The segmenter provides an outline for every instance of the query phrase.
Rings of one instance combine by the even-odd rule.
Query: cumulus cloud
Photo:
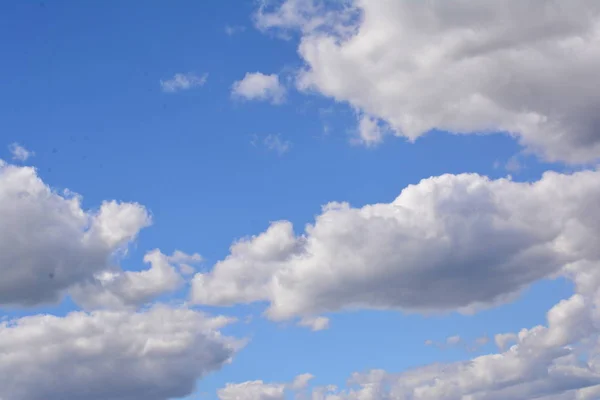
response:
[[[249,381],[238,383],[228,383],[225,387],[218,390],[217,395],[220,400],[285,400],[287,391],[298,391],[306,388],[313,375],[306,373],[297,376],[291,383],[266,383],[261,380]]]
[[[274,104],[279,104],[283,102],[286,92],[285,88],[280,82],[277,74],[272,74],[268,75],[258,72],[253,73],[247,73],[242,80],[234,82],[232,86],[232,96],[235,98],[239,98],[249,100],[269,101]]]
[[[110,268],[112,258],[118,253],[126,250],[129,243],[135,239],[139,231],[150,224],[151,218],[144,207],[136,203],[126,203],[106,200],[97,210],[87,211],[81,208],[81,197],[70,192],[58,193],[46,185],[37,175],[35,169],[11,165],[0,161],[0,219],[2,226],[0,233],[0,305],[21,305],[30,306],[59,300],[64,292],[71,286],[92,279],[94,275]]]
[[[296,30],[300,33],[299,54],[305,64],[298,76],[297,86],[349,104],[369,116],[360,122],[364,143],[371,144],[381,140],[382,132],[374,128],[376,119],[384,121],[395,135],[414,140],[433,129],[462,134],[506,132],[516,137],[527,149],[538,153],[548,160],[560,160],[574,163],[587,162],[600,158],[600,120],[596,110],[600,108],[600,95],[596,89],[597,72],[600,68],[600,3],[595,0],[575,0],[567,3],[538,0],[524,2],[520,0],[496,1],[447,0],[423,1],[350,0],[336,3],[317,0],[285,0],[261,6],[255,16],[255,23],[261,30]]]
[[[597,308],[600,303],[600,261],[583,260],[565,265],[565,276],[574,282],[575,292],[572,296],[559,302],[547,312],[546,324],[519,331],[496,336],[496,341],[501,349],[499,353],[480,356],[467,361],[443,364],[433,364],[397,373],[379,370],[353,374],[344,388],[332,386],[313,387],[311,399],[316,400],[386,400],[395,399],[428,400],[514,400],[531,399],[554,400],[596,400],[600,394],[600,313]],[[449,337],[446,342],[459,342],[457,337]],[[513,344],[507,348],[508,342]]]
[[[64,317],[41,315],[27,317],[0,323],[0,385],[0,398],[14,400],[137,400],[141,398],[149,400],[164,400],[186,396],[194,391],[196,380],[226,364],[242,345],[240,341],[220,334],[219,329],[232,321],[223,317],[213,318],[189,309],[156,306],[143,312],[133,313],[122,311],[100,311],[92,313],[74,312]]]
[[[509,338],[516,343],[500,353],[480,356],[467,361],[445,364],[434,364],[397,373],[378,370],[353,374],[346,388],[330,386],[312,388],[312,400],[379,400],[400,399],[423,400],[516,400],[529,399],[558,400],[595,400],[600,393],[600,314],[597,309],[600,299],[600,286],[590,287],[589,278],[598,283],[600,276],[600,263],[578,262],[569,266],[576,285],[576,293],[571,297],[558,303],[548,311],[546,325],[522,330]]]
[[[25,161],[35,154],[34,152],[28,150],[24,147],[20,145],[17,143],[13,143],[9,146],[9,150],[12,155],[13,160],[21,161]]]
[[[104,271],[96,275],[92,281],[77,285],[70,289],[71,294],[77,303],[87,309],[106,308],[117,309],[115,308],[137,307],[150,301],[162,294],[172,292],[181,287],[186,282],[181,274],[192,274],[187,268],[193,268],[184,262],[192,261],[196,262],[201,259],[198,254],[188,255],[178,250],[171,256],[167,256],[156,249],[147,253],[144,258],[144,262],[150,264],[150,269],[139,271],[126,271],[116,268],[112,271]]]
[[[585,171],[572,174],[547,173],[536,183],[520,183],[505,179],[493,180],[476,174],[444,175],[423,180],[404,189],[393,202],[354,208],[345,203],[329,203],[302,235],[296,235],[289,221],[274,222],[264,233],[240,240],[232,245],[230,254],[209,272],[196,274],[192,283],[192,300],[198,304],[224,305],[268,301],[267,316],[276,320],[312,316],[345,309],[395,309],[413,312],[438,312],[456,310],[467,312],[509,300],[530,283],[559,273],[566,264],[583,260],[600,260],[600,216],[596,206],[600,201],[600,171]]]
[[[574,279],[577,285],[576,292],[573,296],[556,304],[547,314],[547,326],[538,326],[504,337],[516,341],[514,345],[500,353],[481,356],[468,361],[449,364],[436,364],[396,374],[378,370],[367,373],[357,373],[352,377],[350,387],[331,392],[315,399],[356,400],[360,399],[381,400],[387,399],[442,400],[468,399],[477,400],[516,400],[536,398],[548,400],[593,400],[600,394],[600,343],[597,338],[600,331],[600,318],[595,305],[600,299],[600,291],[597,286],[589,291],[589,285],[580,285],[578,281],[593,276],[595,280],[600,278],[599,269],[600,264],[577,263],[571,266],[576,270]],[[326,392],[316,388],[315,393]]]
[[[231,383],[227,384],[224,388],[218,390],[217,395],[220,400],[237,400],[241,399],[248,400],[285,400],[285,384],[267,384],[260,380],[255,381],[249,381],[235,384]]]
[[[504,351],[508,346],[508,344],[513,343],[518,340],[518,336],[514,333],[505,333],[501,334],[497,334],[494,336],[494,340],[496,345],[499,349],[499,350]]]
[[[172,93],[180,91],[187,90],[191,89],[195,87],[199,87],[203,86],[206,82],[208,78],[208,74],[206,73],[199,75],[189,72],[191,73],[176,73],[171,79],[165,80],[161,80],[160,84],[164,92]]]

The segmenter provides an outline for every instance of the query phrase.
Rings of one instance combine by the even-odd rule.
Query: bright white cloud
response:
[[[34,152],[28,150],[24,147],[20,145],[17,143],[12,143],[9,147],[9,151],[11,152],[13,160],[21,161],[25,161],[35,154]]]
[[[232,338],[221,335],[219,329],[232,321],[223,317],[212,318],[188,309],[156,306],[146,311],[137,313],[104,311],[91,313],[73,312],[62,318],[48,315],[37,315],[0,323],[0,398],[14,400],[164,400],[183,397],[192,393],[197,379],[229,362],[242,343]]]
[[[297,376],[291,383],[266,383],[261,380],[249,381],[238,383],[228,383],[225,387],[218,390],[217,395],[220,400],[284,400],[288,391],[296,392],[306,388],[313,375],[306,373]]]
[[[208,74],[197,75],[193,73],[176,73],[171,79],[165,80],[161,80],[160,84],[164,92],[174,93],[179,91],[191,89],[195,87],[199,87],[203,86],[206,82],[208,78]]]
[[[68,192],[61,194],[54,191],[42,182],[33,168],[15,166],[0,161],[0,220],[2,224],[0,237],[0,305],[24,305],[29,306],[59,300],[62,294],[71,286],[92,279],[94,275],[109,269],[114,255],[127,249],[128,244],[135,239],[139,231],[150,224],[151,220],[145,208],[139,204],[104,201],[97,211],[86,211],[81,208],[81,197]]]
[[[144,258],[144,262],[150,264],[151,268],[141,271],[123,271],[117,268],[112,271],[105,271],[96,275],[94,280],[71,288],[70,292],[76,302],[86,309],[107,308],[113,309],[140,306],[152,300],[162,294],[172,292],[181,287],[185,282],[178,269],[171,263],[184,266],[184,273],[189,265],[180,262],[192,259],[199,255],[189,256],[179,251],[175,252],[173,256],[166,256],[157,249],[147,253]]]
[[[266,75],[257,71],[256,73],[247,73],[242,80],[234,82],[232,86],[232,96],[235,98],[240,98],[250,100],[270,101],[274,104],[282,103],[285,97],[286,92],[285,88],[280,82],[277,74]]]
[[[371,117],[361,120],[361,131],[365,145],[380,141],[382,132],[375,128],[375,117],[386,122],[394,134],[414,140],[433,129],[465,134],[474,133],[509,132],[530,150],[536,151],[548,160],[562,160],[575,163],[595,160],[600,157],[600,93],[596,90],[600,65],[600,3],[596,0],[574,0],[567,3],[538,0],[524,2],[520,0],[495,1],[448,0],[418,1],[350,0],[336,3],[317,0],[284,0],[261,6],[254,18],[259,29],[293,29],[302,32],[298,51],[305,64],[297,80],[298,89],[318,92],[337,101],[344,101]]]
[[[467,312],[508,300],[529,284],[559,272],[567,263],[584,260],[600,260],[600,216],[596,206],[600,201],[600,171],[583,171],[571,175],[548,172],[536,183],[518,183],[506,179],[492,180],[475,174],[447,175],[429,178],[405,188],[393,202],[354,208],[344,203],[330,203],[302,235],[296,235],[289,221],[274,222],[264,233],[235,242],[229,256],[216,264],[210,272],[197,274],[193,279],[192,300],[199,304],[222,305],[268,301],[267,316],[276,320],[312,316],[345,309],[395,309],[417,312],[431,312],[457,310]]]

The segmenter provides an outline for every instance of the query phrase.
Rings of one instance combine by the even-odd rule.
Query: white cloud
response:
[[[229,383],[223,388],[218,390],[217,395],[220,400],[285,400],[285,384],[267,384],[260,380],[256,380],[235,384]]]
[[[596,283],[600,278],[600,263],[575,263],[570,267],[576,286],[576,293],[571,297],[556,304],[547,314],[547,325],[522,330],[513,336],[516,344],[500,353],[480,356],[467,361],[447,364],[434,364],[397,373],[376,370],[353,374],[346,388],[330,386],[312,388],[312,400],[381,400],[400,399],[423,400],[516,400],[529,399],[558,400],[595,400],[600,393],[600,344],[598,337],[600,330],[600,314],[595,306],[600,303],[600,286],[591,287],[588,283],[591,277]]]
[[[266,136],[264,140],[264,144],[268,150],[276,152],[280,156],[284,154],[290,150],[291,146],[291,142],[287,140],[283,140],[280,135],[271,134]]]
[[[226,25],[225,28],[225,32],[228,36],[232,36],[238,33],[244,32],[246,28],[244,26],[236,25],[237,26]]]
[[[266,383],[261,380],[249,381],[238,383],[228,383],[225,387],[218,390],[217,395],[220,400],[285,400],[287,391],[293,391],[297,392],[306,388],[313,375],[308,373],[297,376],[291,383]]]
[[[366,115],[360,116],[358,127],[358,137],[352,139],[352,143],[362,144],[368,147],[371,147],[380,144],[383,140],[385,130],[380,126],[380,122],[376,119]]]
[[[171,263],[177,260],[187,260],[194,257],[178,251],[172,256],[166,256],[157,249],[147,253],[144,258],[144,262],[149,263],[151,268],[141,271],[123,271],[117,268],[113,271],[105,271],[96,275],[94,280],[75,286],[69,290],[75,301],[86,309],[107,308],[115,309],[129,307],[137,307],[150,301],[162,294],[172,292],[181,287],[185,282],[177,268]]]
[[[118,252],[125,251],[129,243],[135,239],[139,231],[150,224],[151,220],[145,208],[138,204],[105,200],[97,211],[87,211],[81,208],[81,198],[71,193],[59,194],[43,183],[33,168],[15,166],[0,161],[0,219],[2,226],[0,233],[0,305],[21,305],[30,306],[59,300],[64,292],[73,285],[92,279],[94,275],[110,269],[111,260]]]
[[[447,175],[429,178],[405,188],[393,202],[354,208],[344,203],[330,203],[302,235],[296,235],[289,221],[274,222],[264,233],[235,242],[229,256],[216,264],[210,272],[197,274],[192,281],[192,300],[198,304],[225,305],[263,301],[270,303],[266,315],[275,320],[312,316],[347,309],[396,309],[415,312],[434,312],[456,310],[468,312],[512,299],[522,289],[536,281],[560,272],[567,263],[583,260],[600,260],[600,216],[595,205],[600,202],[600,171],[584,171],[570,175],[548,172],[536,183],[518,183],[506,179],[492,180],[475,174]]]
[[[310,380],[311,380],[315,377],[311,374],[309,373],[305,373],[299,375],[295,378],[290,386],[291,389],[296,390],[300,390],[306,388],[308,385]]]
[[[179,91],[191,89],[195,87],[199,87],[203,86],[206,82],[208,78],[208,74],[206,73],[199,75],[189,72],[191,73],[177,73],[170,79],[162,81],[161,79],[160,84],[164,92],[174,93]]]
[[[547,325],[526,329],[510,337],[516,344],[501,353],[481,356],[468,361],[449,364],[436,364],[396,374],[378,370],[363,374],[354,374],[347,389],[335,390],[329,396],[317,397],[315,399],[357,400],[361,399],[380,400],[394,399],[441,400],[467,399],[474,400],[505,400],[538,399],[553,400],[566,399],[594,400],[600,392],[600,345],[598,341],[600,317],[595,306],[600,299],[600,291],[597,286],[589,292],[589,287],[578,285],[576,294],[554,306],[547,314]],[[589,278],[592,274],[595,279],[600,279],[599,264],[582,263],[574,267],[575,281]],[[314,393],[324,392],[317,388]]]
[[[566,5],[560,2],[509,0],[505,1],[485,0],[384,1],[350,0],[338,3],[315,0],[287,0],[275,2],[275,7],[261,6],[254,19],[260,29],[293,29],[302,32],[298,52],[305,64],[297,80],[298,89],[318,92],[337,101],[346,102],[368,115],[386,122],[395,134],[413,140],[434,129],[466,134],[509,132],[530,150],[536,151],[548,160],[562,160],[575,163],[593,161],[600,157],[600,118],[596,110],[600,108],[600,95],[596,89],[600,64],[600,3],[596,0],[573,0]],[[377,131],[360,129],[374,137],[379,140]]]
[[[397,373],[376,370],[353,374],[346,388],[331,386],[316,387],[312,389],[312,400],[381,400],[400,399],[423,400],[515,400],[530,399],[555,400],[596,400],[600,394],[600,313],[597,306],[600,302],[600,262],[585,260],[569,264],[565,268],[566,274],[575,284],[575,292],[570,298],[561,301],[548,311],[546,326],[538,326],[515,333],[496,335],[496,341],[501,349],[501,353],[479,356],[467,361],[447,364],[434,364]],[[458,338],[448,338],[447,342],[459,342]],[[514,343],[509,349],[505,346],[510,342]],[[482,344],[487,341],[477,339]],[[431,345],[432,341],[425,343]]]
[[[156,306],[146,311],[138,313],[104,311],[91,313],[73,312],[62,318],[48,315],[37,315],[0,323],[0,385],[0,398],[14,400],[153,400],[164,400],[183,397],[192,393],[198,379],[226,364],[242,345],[239,341],[222,335],[218,330],[232,321],[223,317],[212,318],[188,309]]]
[[[13,160],[21,161],[25,161],[35,154],[34,152],[28,150],[24,147],[20,145],[17,143],[12,143],[9,147],[9,151],[11,152]]]
[[[242,80],[234,82],[232,86],[232,96],[235,98],[242,98],[248,100],[252,100],[269,101],[274,104],[281,104],[284,100],[286,91],[284,86],[280,82],[277,74],[266,75],[257,71],[256,73],[247,73]]]
[[[504,333],[502,334],[498,334],[494,336],[494,340],[496,345],[499,349],[501,351],[505,351],[508,346],[509,343],[512,343],[517,341],[518,340],[518,336],[516,334],[512,333]]]
[[[457,336],[452,336],[447,338],[446,341],[447,344],[450,345],[456,345],[460,343],[461,341],[461,340],[460,336],[456,335]]]
[[[173,254],[167,258],[169,262],[181,264],[186,263],[197,263],[203,261],[203,257],[197,253],[191,254],[187,254],[179,250],[175,250]]]
[[[298,324],[300,326],[309,327],[313,331],[319,331],[324,330],[329,328],[329,324],[330,322],[329,318],[324,317],[305,317],[300,320]]]
[[[437,342],[429,339],[425,341],[425,346],[433,346],[441,350],[446,350],[452,348],[459,348],[469,352],[474,352],[479,350],[489,342],[489,337],[485,336],[477,337],[474,341],[469,341],[465,340],[459,336],[455,335],[446,338],[444,342]]]
[[[488,336],[482,336],[475,339],[475,346],[483,346],[487,344],[490,340]]]

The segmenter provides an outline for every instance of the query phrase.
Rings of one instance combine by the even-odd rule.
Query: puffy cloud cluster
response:
[[[198,262],[202,259],[199,254],[189,255],[177,250],[172,256],[167,256],[156,249],[147,253],[144,258],[145,262],[150,264],[150,269],[139,271],[124,271],[119,268],[104,271],[85,283],[77,285],[70,289],[70,293],[78,304],[88,309],[103,308],[114,308],[136,307],[144,304],[162,294],[172,292],[182,287],[185,282],[183,275],[189,275],[195,271],[190,264]]]
[[[235,82],[232,86],[232,96],[235,98],[239,98],[248,100],[269,101],[274,104],[282,103],[285,97],[286,91],[284,86],[280,83],[279,76],[276,74],[267,75],[260,72],[253,73],[246,73],[243,79]]]
[[[574,163],[587,162],[600,158],[600,120],[596,110],[600,108],[600,96],[595,85],[600,64],[600,3],[595,0],[574,0],[567,3],[541,0],[524,1],[518,0],[497,1],[447,0],[422,1],[352,0],[341,2],[328,2],[320,0],[283,0],[275,2],[275,6],[261,6],[255,17],[256,25],[263,30],[298,30],[301,36],[298,51],[305,64],[297,79],[298,89],[318,92],[337,101],[346,102],[361,112],[360,141],[370,145],[380,142],[388,131],[413,141],[434,128],[461,134],[505,132],[517,137],[524,146],[550,160],[561,160]]]
[[[219,333],[219,329],[232,321],[222,317],[212,318],[190,309],[155,306],[148,310],[136,313],[121,311],[73,312],[64,317],[37,315],[0,323],[0,398],[14,400],[136,400],[140,399],[161,400],[183,397],[193,392],[197,379],[229,362],[242,343]]]
[[[536,183],[519,183],[506,179],[492,180],[476,174],[446,175],[430,178],[405,188],[393,202],[354,208],[347,204],[333,203],[326,205],[314,224],[307,226],[304,234],[296,235],[290,222],[275,222],[263,233],[234,243],[229,256],[216,264],[210,272],[197,274],[193,279],[192,298],[196,303],[215,305],[269,301],[268,316],[277,320],[298,317],[312,317],[327,312],[356,308],[389,309],[423,312],[458,310],[466,312],[510,299],[530,283],[559,273],[566,264],[586,260],[600,260],[600,214],[596,206],[600,201],[600,171],[583,171],[571,175],[548,172]]]
[[[297,376],[291,383],[266,383],[261,380],[249,381],[238,383],[229,383],[223,389],[218,390],[217,395],[220,400],[285,400],[287,392],[294,391],[299,391],[306,388],[313,375],[306,373]]]
[[[54,191],[41,181],[34,168],[14,166],[0,161],[0,219],[2,226],[0,233],[0,305],[14,305],[29,306],[58,301],[68,288],[91,279],[97,274],[109,269],[112,257],[119,252],[126,250],[128,244],[135,239],[140,230],[150,224],[151,218],[146,209],[138,204],[113,201],[104,201],[98,210],[88,211],[81,208],[81,198],[77,195],[67,192],[63,194]]]
[[[312,388],[312,400],[515,400],[530,399],[555,400],[594,400],[600,396],[600,314],[597,309],[600,304],[600,263],[585,262],[569,263],[567,269],[576,286],[576,293],[568,299],[561,301],[548,311],[546,326],[538,326],[515,333],[496,335],[502,347],[500,353],[481,356],[467,361],[447,364],[434,364],[398,373],[375,370],[364,373],[354,373],[345,389],[331,385]],[[515,342],[510,348],[505,349],[507,341]],[[459,338],[448,338],[455,343]]]
[[[63,317],[43,314],[0,320],[0,399],[21,400],[131,400],[135,399],[162,400],[187,396],[193,392],[197,380],[227,363],[244,342],[222,335],[219,330],[234,320],[224,317],[211,317],[191,309],[169,307],[157,304],[139,311],[139,306],[152,301],[161,294],[178,289],[185,281],[184,276],[194,272],[193,264],[202,261],[201,255],[175,251],[170,257],[154,249],[143,258],[151,267],[141,271],[125,271],[116,265],[119,256],[151,220],[148,211],[140,204],[105,201],[97,210],[87,211],[81,208],[81,197],[70,192],[58,193],[42,182],[33,168],[10,165],[0,160],[0,306],[32,306],[59,301],[67,292],[84,308],[104,308],[90,313],[75,311]]]
[[[515,334],[498,335],[504,348],[506,339],[514,340],[515,344],[499,353],[481,356],[465,362],[431,365],[397,374],[379,370],[354,374],[348,387],[344,389],[320,387],[313,389],[313,400],[320,400],[500,400],[542,399],[547,400],[592,400],[600,397],[600,315],[597,308],[600,303],[600,292],[598,284],[600,277],[600,263],[579,262],[567,266],[576,284],[576,293],[571,297],[556,304],[547,314],[547,325],[525,329]]]

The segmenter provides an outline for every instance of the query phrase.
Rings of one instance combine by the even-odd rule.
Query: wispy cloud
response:
[[[459,335],[455,335],[446,338],[444,342],[436,342],[432,340],[426,340],[425,343],[426,346],[432,346],[437,348],[441,350],[446,350],[452,348],[461,348],[469,352],[473,352],[477,351],[482,347],[486,345],[489,341],[489,337],[486,335],[476,338],[473,342],[468,342],[464,340]]]
[[[188,90],[196,87],[201,87],[206,83],[208,76],[207,72],[201,75],[197,75],[193,73],[176,73],[171,79],[165,80],[161,80],[160,84],[164,92],[172,93],[184,90]]]
[[[11,152],[13,160],[24,161],[25,161],[36,153],[32,152],[34,151],[29,151],[24,147],[15,142],[10,145],[9,146],[9,151]]]
[[[287,140],[283,140],[279,134],[275,135],[271,134],[266,136],[263,142],[268,150],[276,152],[280,156],[284,154],[290,150],[291,146],[291,142]]]
[[[232,36],[235,34],[243,32],[246,30],[246,26],[236,25],[230,26],[232,25],[226,25],[225,28],[225,32],[228,36]]]

